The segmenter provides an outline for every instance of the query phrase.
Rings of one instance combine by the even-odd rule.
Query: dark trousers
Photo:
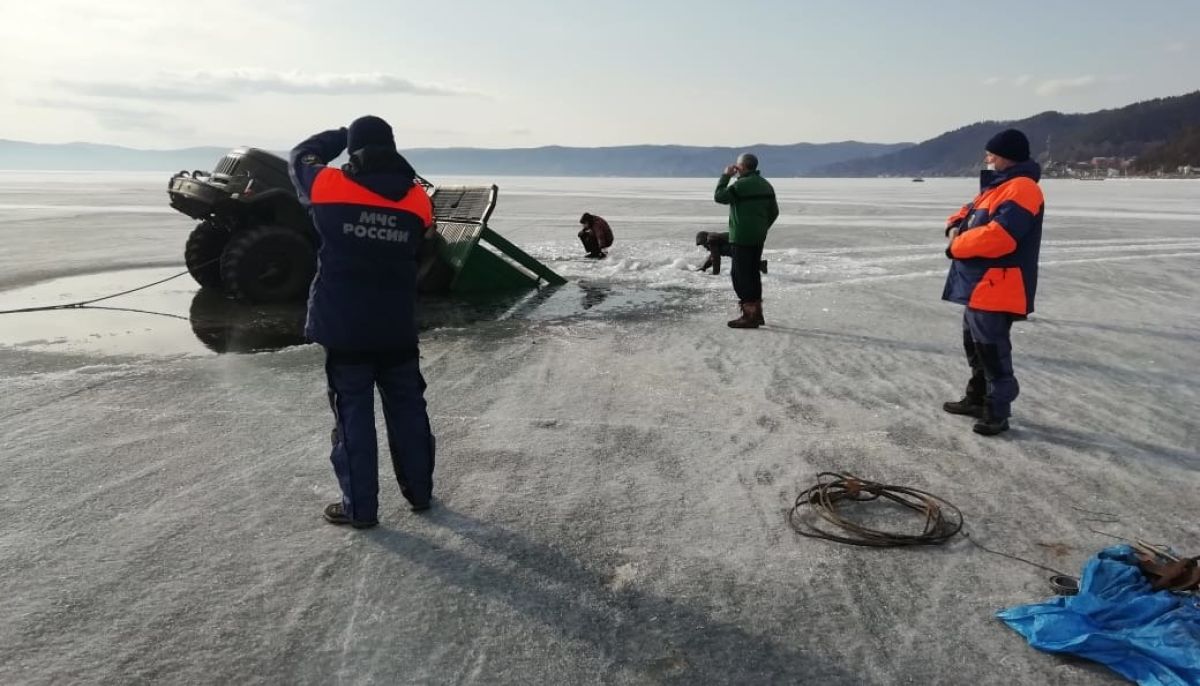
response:
[[[381,396],[392,463],[402,494],[411,503],[425,503],[431,498],[435,453],[435,440],[432,434],[423,395],[426,385],[419,369],[419,357],[415,351],[350,352],[326,348],[326,368],[329,401],[335,420],[331,461],[343,495],[343,508],[352,519],[369,521],[378,518],[378,451],[374,412],[374,391],[377,386]]]
[[[964,309],[963,326],[963,339],[964,349],[972,374],[965,393],[969,399],[985,403],[989,417],[996,419],[1008,418],[1011,414],[1011,404],[1019,394],[1019,385],[1013,371],[1010,332],[1013,318],[1010,314],[976,310],[968,307]]]
[[[763,249],[763,245],[743,245],[733,244],[730,271],[733,287],[741,303],[762,301],[762,291],[760,266]]]
[[[578,235],[588,255],[600,254],[601,250],[598,240],[593,232],[589,229],[585,229],[580,231]]]

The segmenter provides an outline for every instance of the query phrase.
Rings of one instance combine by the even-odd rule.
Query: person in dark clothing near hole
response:
[[[706,248],[709,252],[705,262],[696,270],[703,272],[712,269],[713,275],[720,275],[722,257],[733,257],[732,247],[729,241],[729,232],[713,232],[699,231],[696,236],[696,245]],[[763,275],[768,273],[767,260],[759,260],[759,270]]]
[[[413,511],[428,510],[431,502],[435,446],[423,395],[426,385],[419,368],[418,336],[415,317],[418,259],[424,232],[432,225],[432,202],[423,187],[415,182],[415,170],[396,150],[391,126],[376,116],[358,118],[348,127],[312,135],[290,152],[290,173],[302,203],[308,208],[320,240],[317,274],[311,286],[305,332],[308,339],[325,347],[328,396],[335,422],[331,460],[342,494],[341,500],[324,507],[323,516],[329,523],[367,529],[378,524],[378,450],[374,412],[374,390],[379,388],[393,466],[400,489]],[[350,161],[341,169],[325,166],[348,148]]]
[[[607,257],[605,250],[613,245],[613,234],[610,226],[604,218],[584,212],[579,222],[583,226],[578,235],[586,251],[586,257],[594,259],[602,259]]]
[[[1014,321],[1022,320],[1034,311],[1034,299],[1038,281],[1038,265],[1045,205],[1040,182],[1041,167],[1031,159],[1028,138],[1019,130],[1007,129],[993,136],[985,145],[985,162],[989,168],[982,172],[980,195],[947,219],[946,234],[949,242],[945,252],[952,261],[942,298],[965,306],[962,324],[963,345],[971,374],[963,399],[944,403],[945,412],[978,418],[972,430],[989,437],[1008,430],[1012,403],[1019,394],[1019,386],[1013,370],[1010,331]]]
[[[773,186],[759,173],[757,156],[744,152],[734,164],[727,167],[720,178],[714,194],[715,202],[729,206],[729,241],[732,246],[731,277],[739,302],[741,316],[728,322],[730,328],[756,328],[765,324],[762,301],[761,268],[762,253],[768,232],[780,214]],[[730,183],[735,174],[738,179]]]

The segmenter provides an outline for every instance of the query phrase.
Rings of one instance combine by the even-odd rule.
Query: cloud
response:
[[[134,100],[182,102],[227,102],[235,99],[232,95],[222,92],[205,91],[181,86],[157,85],[150,84],[146,85],[112,82],[86,83],[82,82],[58,81],[57,85],[77,95],[108,98]]]
[[[1187,50],[1187,46],[1183,41],[1178,41],[1167,44],[1163,47],[1164,51],[1174,54],[1184,54]]]
[[[1003,84],[1010,84],[1015,87],[1020,88],[1025,86],[1032,81],[1031,75],[1020,75],[1015,77],[990,76],[982,81],[983,86],[995,86]]]
[[[153,112],[139,112],[128,110],[111,109],[102,111],[92,111],[97,121],[102,127],[115,131],[138,132],[149,132],[176,135],[187,135],[195,132],[192,127],[179,124],[175,118]]]
[[[1079,77],[1045,80],[1038,85],[1035,90],[1037,94],[1044,96],[1052,96],[1060,94],[1067,91],[1085,89],[1095,85],[1099,80],[1096,76],[1090,75],[1079,76]]]
[[[1086,89],[1100,83],[1121,81],[1124,77],[1116,76],[1110,76],[1102,77],[1094,75],[1086,75],[1067,78],[1047,79],[1035,82],[1034,76],[1026,74],[1012,77],[991,76],[983,80],[982,84],[986,86],[1010,85],[1019,89],[1030,87],[1040,96],[1055,96],[1069,91]]]
[[[188,134],[194,131],[191,127],[180,124],[177,118],[155,111],[135,110],[107,105],[63,99],[44,98],[21,101],[22,105],[58,110],[73,110],[91,113],[102,127],[113,131],[162,133],[175,135]]]
[[[376,95],[469,96],[475,93],[440,85],[419,83],[391,74],[372,73],[314,74],[294,71],[282,72],[259,69],[235,69],[231,70],[162,73],[146,82],[107,81],[89,82],[62,80],[55,84],[77,95],[135,100],[193,102],[227,102],[241,96],[267,93],[297,95]]]

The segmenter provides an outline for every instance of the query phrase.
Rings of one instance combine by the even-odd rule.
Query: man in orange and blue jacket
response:
[[[949,218],[946,231],[949,241],[946,254],[952,261],[942,299],[965,305],[963,321],[963,345],[972,374],[963,399],[943,404],[945,412],[978,417],[974,432],[989,436],[1008,430],[1011,405],[1019,393],[1019,386],[1013,372],[1010,333],[1011,324],[1033,312],[1045,201],[1039,185],[1041,167],[1030,158],[1030,145],[1024,133],[1010,128],[992,137],[985,146],[987,169],[981,175],[981,194]]]
[[[415,317],[418,261],[423,234],[433,223],[431,200],[423,187],[415,182],[416,172],[396,149],[392,129],[383,119],[365,115],[344,128],[321,132],[300,143],[291,153],[290,174],[302,203],[308,208],[320,240],[317,273],[311,287],[305,336],[325,348],[328,395],[335,422],[331,460],[343,497],[323,510],[324,518],[332,524],[369,528],[378,524],[378,478],[374,391],[379,388],[393,465],[401,492],[414,512],[430,509],[435,446],[423,394],[426,386],[419,369],[418,331]],[[340,169],[326,165],[347,150],[350,161]]]

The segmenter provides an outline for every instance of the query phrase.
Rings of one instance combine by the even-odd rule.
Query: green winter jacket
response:
[[[774,190],[770,183],[757,170],[743,174],[731,185],[729,175],[721,175],[714,196],[716,203],[730,205],[729,220],[728,224],[730,229],[729,242],[736,245],[761,245],[765,243],[768,230],[779,216],[779,210]]]

